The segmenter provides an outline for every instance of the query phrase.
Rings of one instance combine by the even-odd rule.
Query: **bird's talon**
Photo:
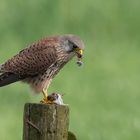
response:
[[[52,94],[48,96],[43,98],[44,99],[40,101],[40,103],[45,104],[56,104],[63,105],[64,104],[62,98],[62,96],[61,95],[56,93],[52,93]]]
[[[49,100],[48,100],[47,96],[46,98],[43,98],[40,102],[40,103],[45,104],[53,104],[53,102]]]

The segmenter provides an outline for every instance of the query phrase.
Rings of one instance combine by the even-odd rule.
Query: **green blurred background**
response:
[[[43,37],[51,35],[72,33],[81,37],[85,43],[86,47],[84,58],[84,67],[78,68],[75,64],[77,59],[73,59],[61,72],[55,79],[49,89],[49,92],[57,91],[60,93],[65,93],[64,102],[70,105],[70,130],[77,135],[78,140],[136,140],[140,139],[140,55],[140,1],[136,0],[70,0],[16,0],[0,0],[0,63],[2,63],[6,60],[31,43]],[[22,127],[23,107],[26,102],[39,102],[43,95],[33,95],[27,84],[16,83],[6,87],[0,88],[0,140],[18,140],[22,139]]]

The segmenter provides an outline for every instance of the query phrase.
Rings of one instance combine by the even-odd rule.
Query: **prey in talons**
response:
[[[61,95],[57,93],[53,93],[47,96],[48,97],[42,98],[44,99],[40,101],[41,103],[46,104],[53,104],[64,105],[62,97],[64,95]]]

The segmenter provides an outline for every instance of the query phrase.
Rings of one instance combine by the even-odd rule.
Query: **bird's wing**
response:
[[[57,42],[52,41],[45,40],[47,41],[41,41],[37,43],[31,45],[30,47],[23,50],[18,54],[3,64],[3,68],[5,72],[10,72],[15,74],[22,75],[33,76],[46,71],[48,67],[56,61],[57,56],[55,48],[57,44]]]

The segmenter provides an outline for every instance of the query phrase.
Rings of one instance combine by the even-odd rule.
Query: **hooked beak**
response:
[[[79,48],[76,48],[75,51],[77,55],[77,60],[78,58],[77,62],[78,66],[81,66],[83,64],[81,60],[82,60],[83,54],[83,50]]]
[[[76,48],[75,51],[77,55],[78,60],[81,60],[83,56],[83,50],[79,48]]]

